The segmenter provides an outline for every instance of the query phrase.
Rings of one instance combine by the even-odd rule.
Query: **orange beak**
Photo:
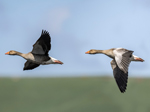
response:
[[[9,52],[4,53],[8,55],[9,55]]]
[[[89,54],[89,51],[88,51],[86,52],[85,53],[85,54]]]

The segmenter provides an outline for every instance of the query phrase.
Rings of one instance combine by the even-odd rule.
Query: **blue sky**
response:
[[[100,54],[96,55],[88,55],[84,53],[91,49],[107,49],[121,47],[134,51],[134,54],[144,59],[146,61],[142,63],[138,62],[133,62],[130,64],[129,73],[130,76],[136,76],[140,77],[145,76],[150,76],[150,61],[149,57],[150,53],[150,49],[149,45],[150,39],[150,2],[147,0],[126,0],[122,1],[114,0],[115,1],[107,0],[94,0],[90,1],[84,0],[71,0],[27,0],[18,2],[17,0],[0,0],[0,37],[1,35],[0,48],[1,61],[0,68],[0,76],[12,76],[18,77],[25,76],[29,77],[40,76],[92,76],[96,75],[107,74],[107,76],[112,76],[112,70],[110,64],[111,59],[110,58]],[[19,51],[23,53],[27,53],[32,50],[32,46],[36,41],[40,37],[42,29],[49,31],[51,38],[52,49],[49,53],[51,56],[65,63],[62,65],[51,65],[41,66],[33,70],[29,71],[23,71],[25,61],[23,58],[16,56],[9,56],[4,53],[10,50],[14,50]]]

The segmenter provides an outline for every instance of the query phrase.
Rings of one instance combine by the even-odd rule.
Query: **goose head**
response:
[[[11,55],[18,55],[18,52],[13,50],[11,50],[7,52],[4,54]]]
[[[96,54],[97,52],[97,50],[92,49],[86,52],[84,53],[89,54]]]
[[[144,60],[141,58],[137,56],[133,55],[132,55],[130,59],[132,61],[139,61],[143,62]]]

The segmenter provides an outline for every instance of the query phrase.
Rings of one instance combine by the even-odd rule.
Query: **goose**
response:
[[[22,57],[27,60],[24,65],[23,71],[24,70],[31,70],[41,65],[56,64],[62,64],[64,63],[52,57],[50,57],[48,53],[51,48],[51,38],[48,31],[44,30],[43,29],[40,37],[33,46],[33,47],[32,51],[26,54],[18,52],[19,51],[9,50],[11,51],[4,53],[7,55],[17,55]]]
[[[142,62],[145,61],[141,58],[137,56],[133,55],[133,53],[134,51],[129,50],[122,48],[111,48],[113,49],[103,50],[98,50],[92,49],[84,53],[89,54],[104,54],[113,59],[111,62],[111,66],[113,70],[113,74],[116,82],[122,94],[123,93],[126,91],[128,76],[128,68],[131,61],[138,61]]]

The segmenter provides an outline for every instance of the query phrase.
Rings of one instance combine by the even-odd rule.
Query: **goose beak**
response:
[[[4,53],[8,55],[9,55],[9,52]]]
[[[136,58],[136,61],[140,61],[142,62],[145,61],[141,58]]]
[[[61,65],[64,63],[58,60],[53,61],[58,64],[62,64]]]
[[[89,54],[89,51],[88,51],[86,52],[85,53],[85,54]]]

